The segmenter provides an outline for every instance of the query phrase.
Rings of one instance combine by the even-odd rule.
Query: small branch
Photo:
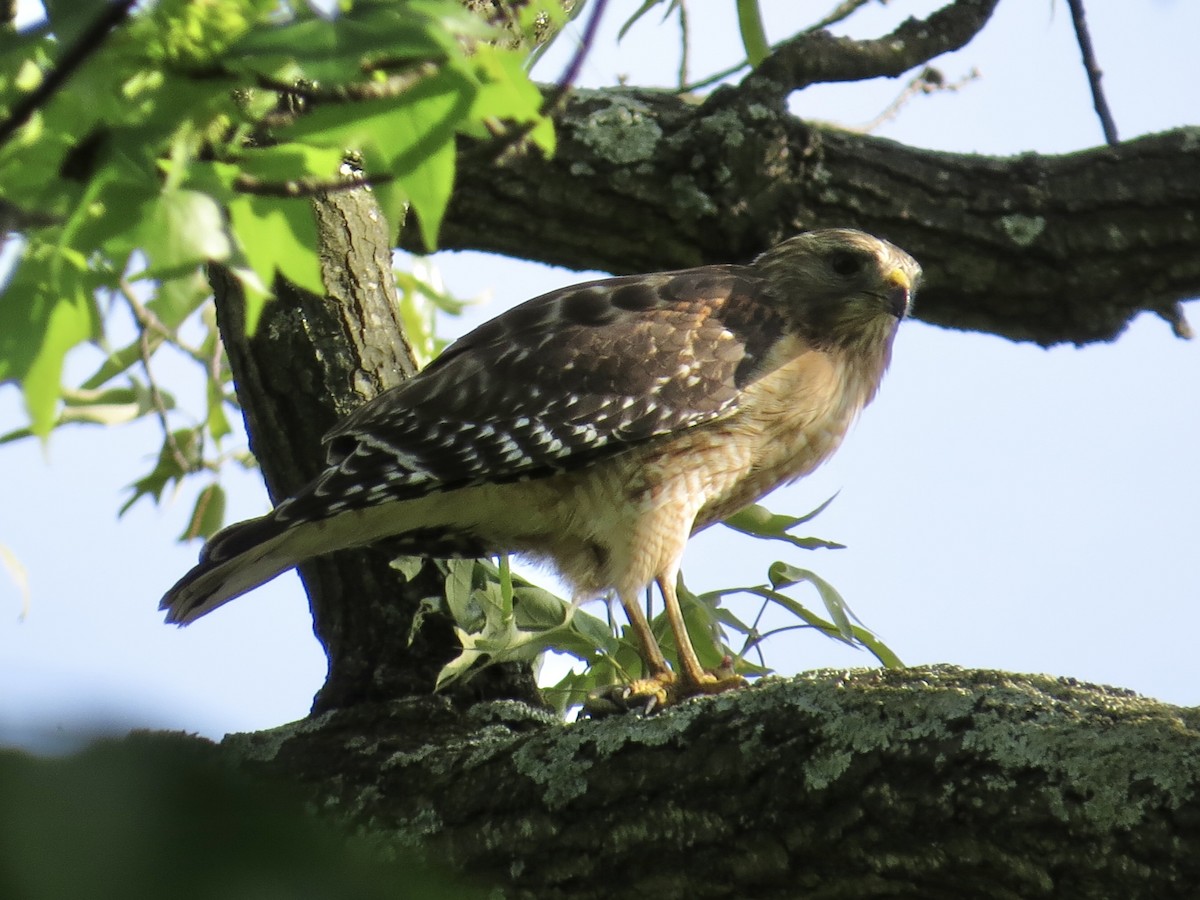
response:
[[[576,80],[584,62],[594,43],[600,23],[607,5],[607,0],[594,0],[592,11],[584,30],[579,46],[555,87],[548,96],[543,107],[543,115],[550,115],[558,106]]]
[[[749,61],[744,59],[738,63],[705,77],[698,81],[685,84],[680,86],[678,93],[683,94],[693,93],[708,87],[733,75],[749,66]]]
[[[750,61],[744,59],[738,63],[691,83],[685,81],[686,66],[681,66],[680,85],[677,91],[682,94],[691,93],[706,88],[735,74],[750,65]],[[814,33],[845,19],[870,0],[846,0],[830,13],[817,22],[803,30],[802,34]],[[682,25],[686,13],[681,2],[680,13]],[[776,52],[782,44],[776,44],[771,47],[772,53]],[[685,29],[685,64],[686,62],[686,40],[687,34]],[[883,5],[889,0],[879,0]]]
[[[137,322],[139,330],[138,346],[141,363],[146,376],[151,402],[163,432],[165,443],[180,471],[186,473],[194,470],[176,440],[173,432],[170,427],[167,408],[152,371],[150,360],[152,352],[150,345],[150,335],[152,331],[170,340],[172,336],[169,331],[154,314],[139,301],[128,283],[123,278],[120,283],[120,291],[130,308]]]
[[[545,94],[541,109],[541,116],[551,117],[562,105],[578,75],[583,63],[595,40],[600,22],[607,5],[607,0],[595,0],[591,15],[585,27],[580,44],[567,67],[554,87]],[[488,123],[488,128],[493,134],[502,139],[499,147],[491,153],[493,162],[499,163],[507,157],[514,148],[520,146],[535,127],[534,123],[527,123],[506,135],[492,123]]]
[[[1096,59],[1086,21],[1083,0],[1066,0],[1070,10],[1073,24],[1092,95],[1094,108],[1100,120],[1106,142],[1111,146],[1119,142],[1116,126],[1110,111],[1101,85],[1102,73]]]
[[[6,119],[0,123],[0,147],[8,142],[36,111],[46,105],[71,76],[91,57],[101,48],[107,35],[127,17],[136,0],[118,0],[106,8],[61,55],[58,62],[45,76],[41,84],[15,105]]]
[[[834,36],[825,31],[802,33],[782,43],[741,84],[738,91],[782,96],[816,83],[855,81],[884,76],[896,77],[939,55],[959,49],[970,41],[985,26],[999,0],[957,0],[922,20],[908,19],[889,35],[877,39],[858,41]]]
[[[826,16],[804,30],[807,33],[823,30],[846,19],[870,0],[843,0]],[[881,4],[887,5],[888,0],[880,0]]]
[[[388,183],[395,177],[387,173],[376,176],[369,176],[356,172],[338,178],[330,179],[298,179],[280,182],[266,181],[242,173],[235,178],[233,186],[236,191],[246,194],[286,198],[314,197],[323,194],[348,191],[357,188]]]
[[[678,83],[681,91],[688,82],[690,55],[690,34],[689,21],[686,0],[678,0],[677,7],[681,44],[681,55],[678,73]]]
[[[357,102],[369,100],[395,98],[400,96],[424,78],[435,75],[439,69],[436,63],[427,61],[412,67],[403,72],[392,74],[382,81],[349,83],[330,87],[319,87],[301,82],[291,83],[277,80],[261,74],[255,78],[260,88],[303,98],[308,104]]]
[[[966,76],[955,82],[946,82],[941,70],[931,67],[926,67],[917,75],[912,78],[896,98],[881,112],[865,125],[849,129],[861,133],[871,133],[883,124],[895,118],[903,107],[919,94],[927,95],[940,92],[956,92],[969,83],[979,78],[979,71],[973,68]]]
[[[62,217],[51,215],[38,211],[31,211],[20,207],[6,200],[0,199],[0,233],[6,233],[14,231],[22,231],[32,228],[50,226],[63,223]]]

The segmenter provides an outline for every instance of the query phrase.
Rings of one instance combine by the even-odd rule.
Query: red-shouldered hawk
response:
[[[582,599],[616,591],[640,643],[648,675],[674,697],[725,689],[741,679],[704,672],[687,635],[674,588],[687,537],[817,467],[835,450],[855,416],[874,396],[889,359],[897,324],[908,313],[921,271],[915,260],[894,245],[859,231],[835,229],[806,233],[784,241],[748,265],[716,265],[675,272],[612,278],[557,290],[517,306],[458,340],[415,378],[378,396],[342,421],[326,437],[329,468],[266,516],[227,527],[207,542],[198,564],[163,597],[168,622],[186,624],[311,557],[388,538],[411,554],[445,558],[514,552],[552,563]],[[680,672],[672,674],[638,604],[639,592],[656,581],[677,643]]]

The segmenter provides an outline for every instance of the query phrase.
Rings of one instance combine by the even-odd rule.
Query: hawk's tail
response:
[[[201,551],[199,563],[166,593],[160,604],[168,622],[183,626],[311,558],[340,550],[367,545],[388,537],[395,538],[397,553],[406,538],[414,551],[427,555],[438,549],[437,537],[448,528],[437,517],[431,518],[431,505],[416,501],[347,510],[329,518],[279,520],[279,509],[264,516],[226,527],[211,538]],[[451,528],[445,547],[455,552],[463,549]]]
[[[182,625],[188,624],[223,604],[268,581],[305,559],[312,551],[301,551],[296,545],[302,541],[303,528],[288,527],[269,515],[236,524],[219,531],[204,547],[198,563],[165,594],[159,608],[166,610],[166,622]]]

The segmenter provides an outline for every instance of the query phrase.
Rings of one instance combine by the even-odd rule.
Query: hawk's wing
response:
[[[616,278],[564,288],[523,303],[461,338],[416,377],[384,393],[347,417],[326,436],[330,469],[276,512],[280,520],[323,518],[339,512],[478,483],[512,481],[566,471],[653,439],[729,415],[737,409],[739,393],[783,331],[783,320],[761,276],[746,267],[712,266],[678,272]]]

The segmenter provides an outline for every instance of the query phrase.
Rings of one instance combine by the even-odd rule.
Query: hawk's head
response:
[[[899,320],[909,313],[921,276],[921,267],[912,257],[891,243],[853,229],[829,229],[805,233],[784,241],[759,257],[755,264],[766,275],[792,326],[807,340],[817,347],[840,347],[854,352],[887,351]]]

